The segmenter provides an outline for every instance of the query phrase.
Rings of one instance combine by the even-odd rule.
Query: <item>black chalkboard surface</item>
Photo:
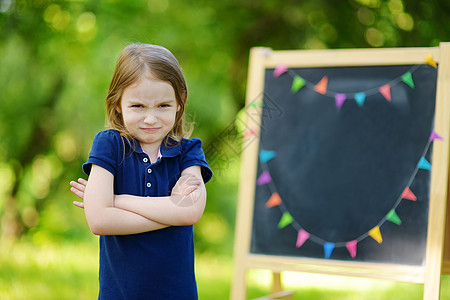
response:
[[[432,143],[429,139],[434,127],[437,69],[425,64],[418,65],[294,68],[277,77],[273,75],[274,68],[265,69],[264,92],[259,147],[259,151],[268,151],[270,159],[260,157],[257,172],[258,177],[265,173],[271,177],[264,183],[255,185],[255,193],[250,253],[261,254],[383,263],[414,265],[424,265],[426,248],[430,184],[430,171],[418,165],[421,158],[431,163]],[[267,208],[266,203],[275,191],[282,199],[282,204]],[[295,92],[291,90],[293,79],[297,75],[305,80],[305,85]],[[311,235],[300,247],[295,246],[301,229]],[[367,233],[378,224],[382,243],[378,242]],[[401,198],[406,186],[418,198],[414,201]],[[347,242],[357,240],[356,255],[352,256],[346,246]],[[316,91],[315,86],[325,76],[328,80],[325,91]],[[378,90],[386,84],[390,84],[390,100]],[[386,216],[393,208],[398,218],[396,222],[386,220]],[[402,79],[402,75],[408,72],[412,75],[413,85]],[[355,100],[358,92],[365,92],[364,104]],[[278,225],[286,212],[291,218],[285,225]],[[346,100],[337,104],[336,94],[345,94]]]

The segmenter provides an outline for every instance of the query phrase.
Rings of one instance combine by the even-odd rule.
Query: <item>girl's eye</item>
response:
[[[160,107],[163,108],[167,108],[171,106],[168,104],[161,104]]]
[[[143,106],[139,104],[135,104],[130,107],[134,108],[142,108]]]

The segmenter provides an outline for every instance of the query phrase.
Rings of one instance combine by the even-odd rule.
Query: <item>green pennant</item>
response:
[[[409,72],[404,73],[401,77],[403,82],[404,82],[410,86],[412,88],[414,88],[414,83],[411,72],[407,71]]]
[[[284,212],[278,224],[278,229],[281,229],[287,226],[293,222],[293,217],[291,216],[289,212]]]
[[[398,225],[401,225],[402,223],[402,222],[398,216],[394,209],[391,209],[386,216],[386,219],[389,221]]]
[[[305,84],[305,80],[301,77],[297,75],[296,75],[293,80],[291,88],[292,93],[295,93],[301,89]]]

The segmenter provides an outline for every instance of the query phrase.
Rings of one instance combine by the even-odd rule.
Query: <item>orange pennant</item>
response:
[[[380,93],[389,101],[391,101],[391,88],[389,84],[386,84],[382,86],[379,89]]]
[[[401,196],[402,199],[405,199],[415,201],[417,200],[417,198],[410,189],[409,187],[406,187],[402,193]]]
[[[274,192],[270,198],[265,204],[267,208],[275,207],[276,206],[280,205],[282,201],[281,198],[278,193]]]
[[[325,75],[317,84],[314,89],[315,91],[321,94],[326,94],[327,89],[328,79]]]

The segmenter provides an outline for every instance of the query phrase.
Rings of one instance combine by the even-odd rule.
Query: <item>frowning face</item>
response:
[[[120,109],[117,110],[122,114],[124,125],[131,135],[139,141],[143,150],[149,149],[152,151],[158,149],[164,139],[174,126],[178,107],[174,90],[170,83],[158,79],[151,74],[147,73],[138,81],[125,89],[122,95]]]

